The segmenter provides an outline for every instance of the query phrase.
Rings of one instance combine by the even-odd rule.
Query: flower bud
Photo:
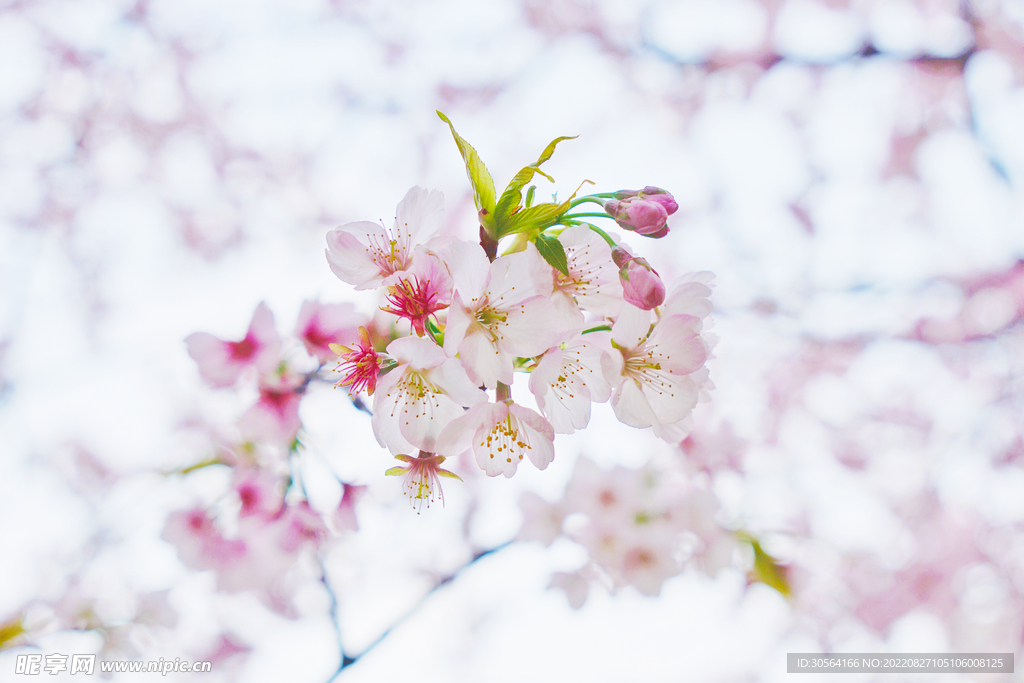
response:
[[[665,190],[654,186],[647,186],[640,192],[640,196],[651,201],[654,201],[662,205],[665,209],[668,215],[674,214],[678,209],[678,205],[672,194]]]
[[[668,231],[667,221],[668,213],[664,206],[657,201],[643,198],[639,195],[625,200],[608,200],[603,205],[607,213],[614,218],[617,224],[624,229],[636,232],[642,235],[655,238],[664,236]]]
[[[618,245],[612,251],[612,259],[619,268],[619,275],[624,297],[627,302],[643,310],[650,310],[662,304],[666,296],[666,288],[660,277],[645,259],[632,256],[626,245]]]
[[[628,190],[621,190],[613,194],[617,200],[624,200],[636,197],[642,199],[655,202],[662,205],[668,215],[674,214],[678,209],[678,205],[672,194],[661,188],[654,186],[647,186],[638,191]]]

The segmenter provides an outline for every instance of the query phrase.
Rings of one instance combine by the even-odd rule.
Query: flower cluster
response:
[[[244,394],[257,389],[257,398],[238,418],[235,433],[219,440],[214,456],[184,470],[182,474],[212,466],[226,466],[232,473],[232,483],[217,505],[198,504],[170,513],[161,537],[176,547],[180,561],[192,569],[214,571],[217,588],[229,593],[254,592],[268,607],[282,614],[291,614],[291,589],[281,578],[293,570],[307,549],[318,549],[329,533],[356,529],[355,501],[363,488],[339,481],[339,503],[325,514],[310,505],[294,461],[301,451],[299,406],[311,381],[317,380],[328,361],[342,354],[343,384],[353,391],[372,391],[380,368],[367,328],[369,321],[350,304],[326,304],[310,299],[303,303],[291,338],[280,335],[272,312],[263,302],[257,307],[245,336],[239,341],[224,340],[205,332],[195,332],[184,340],[204,382],[212,387],[241,389]]]
[[[470,451],[486,475],[511,477],[525,458],[542,470],[554,459],[554,436],[587,427],[592,403],[610,401],[618,420],[675,443],[686,437],[691,412],[712,386],[705,366],[713,341],[707,333],[711,274],[688,275],[669,292],[655,270],[626,245],[589,220],[602,217],[647,237],[662,237],[668,232],[667,217],[678,208],[670,193],[654,187],[534,203],[535,186],[526,187],[540,168],[564,138],[557,138],[498,195],[490,175],[475,150],[449,126],[465,162],[478,211],[480,243],[440,236],[445,208],[442,193],[413,187],[398,205],[393,227],[358,221],[333,229],[327,236],[326,258],[334,275],[358,290],[376,289],[398,335],[380,354],[363,330],[357,345],[332,347],[340,359],[341,385],[357,396],[362,391],[373,395],[372,426],[377,442],[409,467],[407,489],[416,506],[433,499],[442,460]],[[511,396],[516,371],[531,373],[528,386],[540,411],[522,405]],[[583,213],[576,208],[587,201],[602,206],[604,213]],[[407,472],[399,466],[388,473]]]
[[[739,537],[714,521],[719,503],[712,493],[696,487],[684,477],[678,465],[660,468],[651,464],[638,469],[619,467],[604,471],[587,458],[580,458],[562,500],[551,504],[530,491],[519,501],[525,518],[518,540],[540,542],[547,546],[562,536],[583,547],[589,559],[578,571],[555,573],[551,585],[565,591],[572,606],[578,608],[585,602],[591,583],[602,583],[613,590],[629,585],[648,597],[658,595],[665,580],[681,573],[686,566],[694,566],[713,577],[721,569],[732,564],[742,544]]]

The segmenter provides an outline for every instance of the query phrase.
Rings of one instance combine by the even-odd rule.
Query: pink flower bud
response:
[[[614,197],[619,200],[624,200],[636,197],[656,202],[662,205],[670,216],[678,210],[678,205],[671,193],[661,188],[654,186],[646,186],[641,190],[637,191],[631,190],[621,190],[614,193]]]
[[[639,194],[640,197],[661,204],[669,216],[678,211],[678,205],[672,194],[663,189],[653,186],[646,186]]]
[[[660,203],[651,199],[645,199],[639,195],[622,201],[616,200],[610,200],[604,203],[605,211],[616,220],[617,224],[624,229],[636,232],[642,235],[652,237],[661,237],[668,233],[667,221],[668,213],[665,207]]]
[[[649,264],[645,259],[633,257],[625,245],[618,245],[612,251],[612,259],[619,268],[620,282],[623,288],[624,299],[629,303],[643,310],[650,310],[662,304],[666,296],[666,288],[656,271]]]

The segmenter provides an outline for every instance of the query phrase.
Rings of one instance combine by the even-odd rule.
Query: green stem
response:
[[[593,217],[594,218],[612,218],[609,214],[605,213],[585,212],[586,213],[567,214],[563,214],[560,219],[573,219]]]
[[[585,334],[600,331],[611,331],[612,327],[606,324],[597,326],[585,330],[580,334]]]
[[[511,400],[511,389],[509,385],[499,382],[498,381],[496,389],[496,402]]]
[[[600,235],[607,243],[613,249],[618,246],[614,239],[603,230],[592,224],[584,223],[586,225],[593,231]]]
[[[603,206],[603,201],[599,198],[602,196],[612,197],[611,193],[604,195],[588,195],[575,199],[570,204],[570,208],[574,208],[584,203],[590,202],[600,204]]]
[[[443,346],[443,333],[439,327],[429,318],[426,319],[425,329],[432,340],[439,346]]]

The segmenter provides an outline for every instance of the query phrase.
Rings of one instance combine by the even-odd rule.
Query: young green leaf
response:
[[[535,173],[543,176],[553,183],[553,178],[539,169],[540,165],[551,157],[558,143],[565,140],[573,139],[578,136],[562,136],[552,141],[544,150],[536,162],[522,168],[515,176],[497,201],[495,209],[495,217],[497,232],[499,236],[509,233],[504,229],[509,218],[520,209],[522,198],[522,188],[531,181]]]
[[[464,161],[469,179],[474,190],[474,200],[479,213],[480,221],[493,234],[495,227],[495,197],[496,193],[493,180],[488,170],[473,147],[456,132],[453,125],[445,115],[438,110],[436,112],[443,122],[448,124]]]
[[[563,274],[568,276],[568,268],[567,257],[564,248],[556,237],[541,234],[536,238],[534,242],[540,254],[547,262],[551,266]]]
[[[791,596],[791,588],[787,574],[787,568],[779,564],[776,559],[764,551],[758,540],[745,532],[741,531],[736,534],[739,540],[748,542],[751,546],[754,553],[754,567],[750,573],[753,580],[763,583],[775,589],[785,597]]]

